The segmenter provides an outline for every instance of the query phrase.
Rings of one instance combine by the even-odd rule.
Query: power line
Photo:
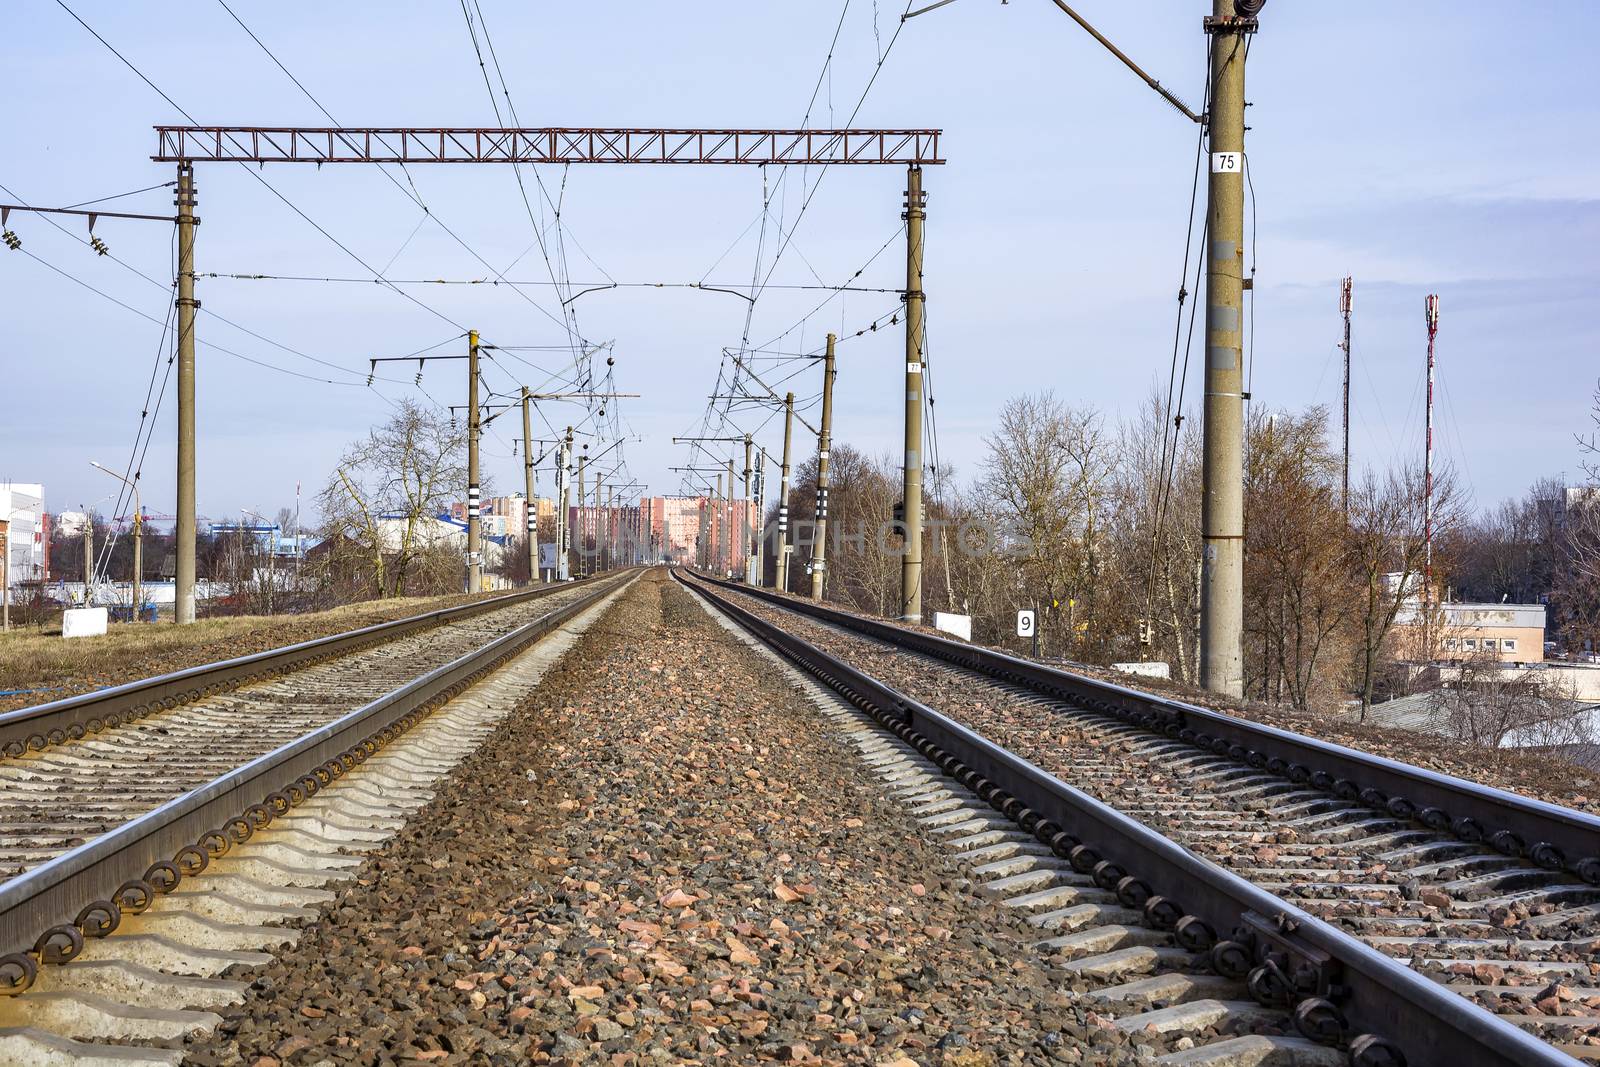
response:
[[[59,275],[128,311],[160,326],[162,320],[132,306],[36,255],[27,248],[18,249],[31,259]],[[338,386],[358,387],[358,383],[336,381],[318,377],[275,365],[233,350],[209,341],[197,339],[197,343],[252,364],[298,378]]]
[[[512,167],[522,201],[552,282],[557,282],[557,273],[551,261],[542,226],[535,218],[522,176],[520,163],[513,161]],[[476,30],[465,0],[460,0],[463,15],[498,125],[504,124],[478,41]],[[570,307],[570,284],[562,300],[562,323],[575,352],[581,350],[582,340],[576,321],[576,311]],[[474,0],[473,8],[477,11],[479,25],[483,26],[485,42],[489,47],[513,123],[520,124],[480,8]],[[536,167],[533,174],[546,202],[550,199]],[[554,221],[559,233],[561,223],[558,213]],[[557,284],[559,296],[563,287]]]
[[[62,0],[56,0],[57,4],[72,17],[148,86],[194,125],[200,125],[192,116],[86,22]],[[381,279],[382,275],[285,196],[263,177],[241,162],[240,167],[328,240],[367,270]],[[397,287],[391,287],[396,293],[431,314],[464,331],[464,326]]]
[[[476,260],[503,281],[504,274],[487,261],[481,254],[435,214],[422,197],[404,162],[399,165],[410,189],[403,188],[390,172],[379,165],[378,169],[393,185],[423,210],[425,220],[431,220]],[[219,0],[223,7],[272,61],[334,126],[342,125],[322,103],[286,66],[223,0]],[[512,284],[513,289],[528,303],[553,322],[560,322],[555,315]],[[387,149],[394,150],[380,134],[377,139]]]
[[[487,278],[386,278],[382,284],[399,285],[495,286],[502,284],[516,286],[542,286],[605,289],[618,288],[690,289],[731,292],[737,283],[696,281],[682,282],[654,281],[574,281],[506,280]],[[381,284],[377,279],[346,276],[291,275],[231,272],[199,272],[196,277],[225,280],[355,284],[366,285]],[[769,285],[769,289],[784,291],[812,291],[881,293],[899,293],[900,288],[795,283]]]
[[[65,206],[64,210],[81,208],[101,203],[163,188],[169,188],[177,185],[176,180],[138,189]]]
[[[360,378],[359,371],[309,354],[264,335],[212,310],[202,307],[200,311],[210,317],[276,348],[316,364]],[[173,282],[162,282],[135,267],[114,254],[106,252],[104,256],[170,296],[175,286]],[[57,230],[78,243],[87,246],[89,242],[75,234],[48,215],[40,215],[43,219]],[[0,190],[25,205],[29,202],[0,182]]]

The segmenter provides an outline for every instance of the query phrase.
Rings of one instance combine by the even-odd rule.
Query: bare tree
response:
[[[1368,470],[1352,489],[1346,543],[1350,569],[1358,585],[1356,609],[1356,671],[1360,680],[1361,718],[1364,722],[1371,705],[1385,643],[1403,607],[1420,595],[1426,550],[1424,534],[1424,484],[1422,472],[1413,465],[1381,476]],[[1447,467],[1434,478],[1433,521],[1435,532],[1446,533],[1460,524],[1463,507],[1453,474]]]
[[[1198,581],[1201,539],[1200,516],[1201,455],[1199,434],[1184,431],[1186,420],[1173,418],[1160,394],[1152,390],[1137,416],[1119,426],[1115,449],[1116,457],[1105,514],[1107,529],[1102,541],[1107,551],[1099,569],[1106,592],[1097,599],[1098,629],[1104,634],[1117,633],[1122,639],[1104,648],[1114,658],[1137,658],[1141,653],[1173,663],[1176,677],[1189,682],[1197,681]],[[1141,625],[1148,627],[1149,645],[1134,644]]]
[[[1245,491],[1246,536],[1245,559],[1247,668],[1264,699],[1287,701],[1297,708],[1309,708],[1314,691],[1331,695],[1342,690],[1326,666],[1327,654],[1356,610],[1359,594],[1341,547],[1344,521],[1340,503],[1339,457],[1327,444],[1327,410],[1318,406],[1302,414],[1253,412],[1249,423]]]
[[[1575,496],[1568,508],[1562,533],[1564,564],[1557,577],[1552,592],[1552,603],[1559,613],[1563,633],[1571,647],[1600,649],[1600,487]]]
[[[989,436],[979,489],[993,502],[1001,519],[1029,548],[1015,561],[1020,598],[1064,614],[1068,625],[1041,628],[1045,640],[1063,631],[1092,630],[1096,622],[1095,604],[1104,532],[1101,516],[1110,487],[1110,451],[1099,415],[1091,410],[1070,408],[1049,392],[1014,397],[1002,407],[996,430]],[[1074,605],[1083,604],[1081,617]]]
[[[352,546],[367,559],[366,571],[372,589],[377,596],[402,595],[418,555],[433,542],[424,532],[427,519],[441,512],[466,484],[465,430],[405,398],[390,419],[347,448],[318,498],[324,521],[323,537],[331,543]]]
[[[1592,482],[1600,482],[1600,379],[1597,379],[1591,411],[1591,419],[1594,429],[1589,435],[1578,435],[1578,444],[1581,453],[1587,457],[1583,463],[1583,468]]]
[[[1464,661],[1454,682],[1434,691],[1429,697],[1430,711],[1437,727],[1448,735],[1469,744],[1485,748],[1559,746],[1594,743],[1595,734],[1589,710],[1575,700],[1574,689],[1545,671],[1503,667],[1490,652]]]

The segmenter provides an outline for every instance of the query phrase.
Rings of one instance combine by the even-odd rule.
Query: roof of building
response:
[[[1449,625],[1505,626],[1535,628],[1544,628],[1546,623],[1546,606],[1540,604],[1483,603],[1448,603],[1442,606]]]

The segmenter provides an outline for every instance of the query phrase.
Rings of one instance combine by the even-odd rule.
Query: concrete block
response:
[[[66,609],[63,615],[63,638],[71,638],[103,635],[107,633],[108,621],[108,608],[91,608]]]

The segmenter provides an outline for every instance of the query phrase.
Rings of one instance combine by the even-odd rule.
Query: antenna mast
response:
[[[1433,425],[1435,358],[1435,343],[1439,320],[1438,296],[1430,294],[1425,299],[1425,311],[1428,335],[1427,356],[1427,392],[1425,432],[1425,479],[1424,522],[1425,553],[1422,598],[1424,610],[1424,634],[1427,641],[1431,627],[1432,573],[1432,505],[1433,482]],[[1431,660],[1431,642],[1424,650]]]
[[[1350,425],[1351,339],[1351,318],[1353,299],[1353,278],[1347,275],[1342,281],[1340,308],[1343,319],[1343,339],[1341,345],[1344,358],[1343,395],[1343,458],[1342,507],[1347,523],[1349,518]]]

